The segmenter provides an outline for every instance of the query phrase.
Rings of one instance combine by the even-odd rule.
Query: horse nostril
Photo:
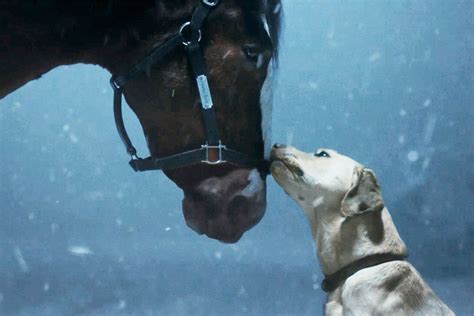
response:
[[[276,143],[272,146],[277,149],[279,148],[283,148],[287,146],[282,144]]]

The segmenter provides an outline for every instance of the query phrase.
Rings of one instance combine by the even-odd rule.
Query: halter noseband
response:
[[[195,10],[190,21],[183,24],[177,33],[156,48],[140,62],[135,65],[124,76],[111,76],[110,83],[114,91],[114,115],[116,127],[120,137],[126,148],[127,152],[132,158],[129,163],[135,171],[160,170],[169,170],[200,163],[215,165],[226,162],[247,167],[258,167],[266,173],[266,161],[252,157],[240,152],[227,148],[220,140],[212,96],[206,75],[205,62],[199,43],[201,39],[201,26],[211,10],[218,5],[219,0],[201,0]],[[196,82],[201,102],[201,107],[206,137],[206,143],[200,148],[161,158],[148,157],[144,159],[137,156],[137,152],[128,135],[124,123],[122,113],[122,104],[123,86],[132,79],[145,72],[153,65],[161,61],[179,45],[184,45]]]

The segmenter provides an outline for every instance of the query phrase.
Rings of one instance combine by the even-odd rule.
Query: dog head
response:
[[[314,153],[308,153],[300,151],[292,147],[277,144],[272,148],[271,159],[271,171],[275,180],[285,191],[292,198],[305,209],[321,209],[336,210],[342,217],[351,217],[369,211],[380,211],[385,207],[380,193],[380,189],[373,172],[350,158],[329,149],[319,149]]]

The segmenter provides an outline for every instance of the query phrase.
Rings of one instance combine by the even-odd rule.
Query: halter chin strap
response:
[[[325,277],[321,284],[322,290],[326,292],[332,292],[338,287],[347,279],[359,271],[363,269],[375,266],[384,263],[392,261],[397,261],[406,259],[407,255],[397,255],[389,253],[382,253],[368,256],[360,259],[342,268],[336,272],[332,274]]]
[[[199,43],[201,39],[201,26],[211,10],[218,5],[219,0],[201,0],[195,10],[190,21],[183,24],[177,33],[160,45],[141,61],[130,69],[124,76],[112,76],[110,83],[114,91],[114,115],[116,127],[120,137],[126,148],[127,152],[132,158],[129,163],[135,171],[161,170],[165,169],[169,170],[200,163],[205,163],[213,165],[220,164],[225,162],[247,167],[257,167],[264,173],[268,170],[266,162],[228,148],[220,140],[217,121],[211,93],[206,74],[206,65]],[[180,45],[184,45],[194,76],[200,97],[202,114],[206,138],[206,143],[197,149],[161,158],[148,157],[144,159],[137,156],[137,151],[130,140],[123,121],[122,110],[122,103],[123,87],[126,83],[149,70],[151,66],[161,61]]]

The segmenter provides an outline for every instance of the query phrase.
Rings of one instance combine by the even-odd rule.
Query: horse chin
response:
[[[185,195],[182,204],[183,212],[187,225],[199,234],[204,234],[211,238],[227,243],[234,243],[238,241],[244,233],[258,223],[264,215],[266,206],[266,188],[265,181],[255,169],[236,169],[218,177],[209,177],[197,183],[193,186],[189,188],[183,189]]]

